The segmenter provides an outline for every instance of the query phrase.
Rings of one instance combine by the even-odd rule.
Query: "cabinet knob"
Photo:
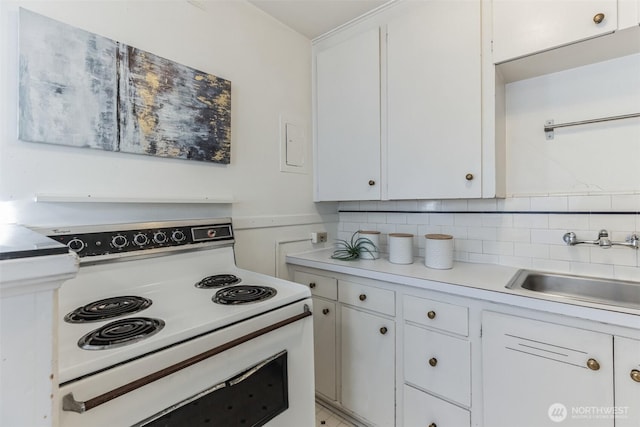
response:
[[[379,330],[382,335],[385,335],[388,331],[389,330],[385,327],[381,327],[380,330]]]
[[[331,311],[327,308],[324,308],[322,311],[323,314],[326,315]]]
[[[589,369],[596,371],[600,369],[600,365],[598,361],[592,358],[589,358],[586,364]]]
[[[640,383],[640,370],[634,369],[630,371],[630,376],[633,381],[638,382]]]
[[[368,183],[369,186],[373,186],[375,185],[375,181],[373,180],[369,180]]]
[[[465,175],[465,179],[469,181],[473,180],[474,177],[473,174],[469,173]]]
[[[427,314],[427,316],[428,318],[433,320],[436,316],[436,312],[434,311],[429,311]]]
[[[430,366],[434,367],[436,366],[438,362],[436,358],[430,358],[428,363],[429,363]]]
[[[316,283],[314,282],[310,282],[309,284],[309,288],[313,289],[314,288],[316,287]]]
[[[435,423],[430,423],[428,427],[437,427],[437,424]]]
[[[359,296],[359,300],[361,301],[365,301],[367,297],[366,294],[360,294]]]
[[[605,14],[603,13],[599,13],[595,15],[594,15],[593,19],[594,23],[599,24],[603,22],[605,18]]]

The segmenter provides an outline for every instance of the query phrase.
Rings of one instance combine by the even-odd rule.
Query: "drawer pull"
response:
[[[633,381],[638,382],[640,383],[640,370],[634,369],[630,371],[630,376]]]
[[[599,24],[603,22],[605,17],[605,14],[603,13],[597,13],[593,18],[594,23]]]
[[[600,369],[600,365],[598,361],[592,358],[589,358],[586,364],[589,369],[596,371]]]
[[[331,311],[327,308],[324,308],[322,311],[323,314],[326,315]]]
[[[430,366],[434,367],[436,366],[438,362],[436,358],[430,358],[428,363],[429,363]]]
[[[361,301],[365,301],[367,297],[366,294],[360,294],[359,296],[359,300]]]
[[[436,312],[434,311],[429,311],[427,314],[427,316],[428,318],[433,320],[436,316]]]
[[[387,333],[388,329],[385,327],[381,327],[380,330],[379,330],[382,335],[384,335]]]
[[[316,283],[314,282],[310,282],[309,284],[309,288],[313,289],[314,288],[316,287]]]
[[[428,427],[437,427],[436,423],[430,423]]]

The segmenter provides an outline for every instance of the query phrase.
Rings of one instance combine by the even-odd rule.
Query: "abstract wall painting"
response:
[[[21,8],[20,19],[19,139],[26,141],[46,143],[226,164],[230,164],[231,118],[231,82],[177,63],[158,56],[59,22]]]

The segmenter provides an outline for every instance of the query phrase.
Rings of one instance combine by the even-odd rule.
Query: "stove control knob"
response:
[[[72,238],[67,244],[68,248],[77,253],[81,251],[86,247],[85,243],[81,240],[77,238]]]
[[[149,241],[148,237],[144,234],[142,233],[138,233],[134,236],[133,241],[134,243],[139,246],[143,246],[147,244]]]
[[[118,234],[112,238],[111,245],[117,249],[121,249],[125,247],[128,243],[127,239],[124,235]]]
[[[173,241],[179,243],[185,240],[186,237],[184,233],[180,230],[174,230],[171,237]]]
[[[156,231],[153,236],[153,240],[155,243],[162,244],[166,242],[167,240],[167,236],[164,232],[160,231]]]

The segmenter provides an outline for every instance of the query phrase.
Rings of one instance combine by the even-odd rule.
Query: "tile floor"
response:
[[[316,412],[316,427],[355,427],[354,425],[335,414],[328,409],[321,405],[317,403],[315,404]]]

